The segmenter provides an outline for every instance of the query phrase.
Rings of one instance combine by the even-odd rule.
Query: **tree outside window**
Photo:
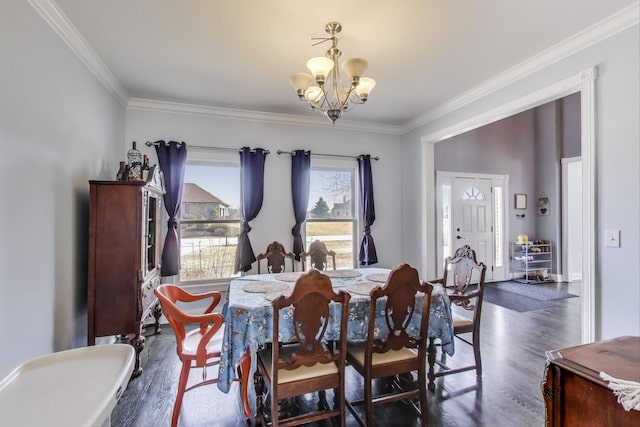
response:
[[[305,223],[306,247],[314,240],[324,241],[328,249],[336,251],[336,268],[355,268],[356,227],[357,223],[355,213],[354,192],[356,187],[355,182],[355,167],[314,167],[313,162],[310,177],[310,189],[309,206]]]

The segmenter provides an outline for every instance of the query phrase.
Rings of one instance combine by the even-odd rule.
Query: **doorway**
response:
[[[487,267],[485,281],[498,281],[506,279],[505,257],[506,233],[504,196],[507,177],[503,175],[487,174],[474,174],[454,172],[436,171],[437,202],[437,242],[438,240],[437,256],[440,261],[437,266],[437,276],[442,277],[445,258],[452,255],[458,247],[467,243],[476,253],[478,260],[483,262]]]
[[[421,137],[422,157],[422,232],[424,237],[422,247],[422,267],[425,272],[436,271],[435,263],[438,258],[432,255],[438,250],[432,246],[437,240],[435,215],[437,216],[435,183],[434,144],[445,139],[488,124],[509,116],[577,92],[580,92],[580,113],[582,172],[581,178],[582,198],[582,254],[581,311],[582,343],[595,341],[595,307],[596,245],[595,166],[596,158],[595,89],[596,69],[593,67],[561,81],[518,98],[505,101],[495,107]]]

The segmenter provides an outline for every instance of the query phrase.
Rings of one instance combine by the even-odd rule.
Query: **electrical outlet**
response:
[[[620,230],[605,230],[605,247],[614,247],[619,248],[620,246]]]

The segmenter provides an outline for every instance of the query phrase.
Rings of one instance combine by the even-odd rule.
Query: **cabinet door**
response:
[[[95,211],[95,253],[93,277],[95,297],[95,336],[103,336],[135,331],[136,318],[139,314],[138,297],[140,290],[140,256],[141,222],[141,192],[140,187],[105,185],[96,187],[97,193]]]
[[[154,271],[160,264],[160,230],[161,232],[160,222],[161,208],[162,204],[160,195],[153,192],[146,191],[144,198],[144,225],[143,248],[142,252],[143,256],[143,262],[142,269],[145,273],[145,276]]]

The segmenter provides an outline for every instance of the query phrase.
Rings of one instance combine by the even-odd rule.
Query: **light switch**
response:
[[[620,246],[620,230],[605,230],[605,247],[615,247],[619,248]]]

